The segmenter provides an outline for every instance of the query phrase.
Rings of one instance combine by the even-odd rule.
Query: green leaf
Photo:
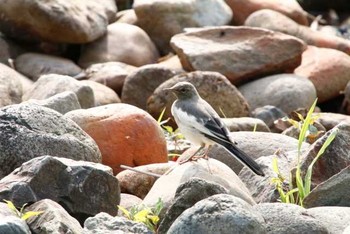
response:
[[[147,220],[147,216],[150,212],[150,210],[149,209],[146,209],[142,210],[135,214],[134,219],[134,221],[139,222],[145,223]]]
[[[131,215],[130,217],[130,212],[126,209],[123,207],[119,205],[118,206],[117,205],[118,209],[122,211],[124,215],[124,216],[130,220],[132,220]]]
[[[3,199],[3,202],[4,200],[7,204],[7,205],[9,208],[11,210],[18,216],[20,217],[20,213],[14,205],[12,201],[7,200]]]
[[[301,177],[300,165],[298,165],[296,172],[296,182],[298,190],[299,197],[300,203],[301,207],[302,206],[302,202],[305,196],[304,187],[303,181]]]
[[[160,124],[163,118],[166,108],[167,107],[164,107],[160,115],[161,116],[159,116],[157,121],[160,126],[162,124]]]
[[[331,130],[332,131],[324,143],[314,159],[313,160],[308,167],[307,172],[305,176],[305,196],[306,196],[310,193],[311,189],[311,180],[313,168],[314,165],[320,157],[325,151],[335,138],[339,130],[339,129],[335,128],[337,129]]]
[[[167,132],[171,134],[172,132],[173,134],[173,128],[170,126],[162,126]]]
[[[29,211],[25,213],[21,216],[22,221],[23,220],[26,220],[31,217],[39,215],[43,213],[43,211]]]

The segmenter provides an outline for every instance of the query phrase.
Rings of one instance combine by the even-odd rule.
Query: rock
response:
[[[118,173],[116,177],[120,183],[121,192],[128,193],[132,194],[142,199],[146,196],[152,187],[154,183],[158,178],[154,176],[148,175],[130,170],[125,170]],[[166,172],[172,167],[174,166],[174,162],[169,162],[165,163],[158,163],[140,166],[134,168],[140,171],[161,175],[162,175]]]
[[[15,59],[15,64],[17,71],[21,73],[35,81],[42,75],[49,74],[58,74],[62,75],[75,76],[82,72],[82,69],[76,65],[73,61],[65,58],[55,56],[36,53],[24,53]]]
[[[327,129],[325,130],[329,130],[331,129],[337,125],[342,122],[345,122],[350,123],[350,116],[342,114],[336,113],[322,112],[320,113],[316,113],[320,115],[319,116],[318,121]]]
[[[85,72],[86,74],[87,79],[98,82],[107,86],[112,89],[117,93],[121,95],[122,90],[126,76],[127,76],[137,68],[135,67],[124,63],[118,62],[107,62],[105,63],[99,63],[93,64],[87,68]]]
[[[95,106],[95,102],[93,90],[89,86],[82,83],[69,76],[58,75],[54,74],[44,75],[39,78],[33,85],[30,90],[23,94],[23,100],[35,99],[39,99],[39,100],[48,98],[56,94],[66,91],[70,91],[74,92],[77,96],[80,104],[82,108],[89,108]]]
[[[30,99],[24,103],[34,104],[49,108],[54,110],[62,114],[64,114],[70,111],[78,109],[81,109],[80,103],[79,103],[77,95],[74,92],[70,91],[64,91],[66,92],[59,93],[50,97],[46,99],[38,100],[34,99]]]
[[[104,213],[100,213],[95,216],[87,219],[84,224],[84,234],[96,234],[117,233],[115,234],[124,233],[137,233],[152,234],[153,232],[148,229],[144,224],[126,219],[121,217],[114,217],[108,214]]]
[[[147,109],[147,99],[152,95],[154,91],[159,85],[168,80],[179,73],[175,70],[164,67],[157,64],[151,65],[146,65],[139,68],[130,74],[126,77],[122,93],[122,99],[123,103],[127,103],[138,107],[145,110]]]
[[[67,212],[62,206],[55,202],[49,199],[43,199],[27,207],[24,212],[33,211],[40,212],[44,212],[38,215],[33,216],[27,220],[28,224],[32,231],[32,233],[53,233],[57,232],[64,233],[82,233],[83,229],[77,220],[70,216]]]
[[[6,106],[8,105],[20,103],[22,100],[22,93],[23,91],[22,86],[21,79],[24,79],[21,74],[20,74],[6,65],[0,63],[0,107]]]
[[[324,223],[307,214],[305,209],[299,206],[293,204],[277,203],[263,203],[254,206],[255,209],[260,212],[264,219],[266,224],[265,226],[268,233],[274,234],[287,233],[297,233],[320,234],[328,234],[327,228]]]
[[[7,216],[2,217],[2,215],[0,215],[1,218],[0,223],[0,233],[13,234],[31,234],[31,232],[28,226],[25,221],[15,216],[11,216],[7,217]]]
[[[190,208],[198,202],[213,195],[218,194],[227,194],[227,190],[219,184],[210,182],[197,178],[192,178],[179,186],[176,191],[175,198],[173,202],[167,211],[162,220],[157,231],[159,234],[164,233],[166,234],[168,230],[172,224],[186,209]]]
[[[245,1],[235,0],[225,0],[232,10],[234,15],[233,19],[235,23],[240,25],[244,23],[248,16],[254,12],[263,9],[271,9],[281,13],[287,16],[299,24],[304,25],[309,25],[307,17],[307,12],[305,12],[298,2],[293,0],[291,1],[277,0],[279,1],[273,0],[249,0]]]
[[[347,226],[350,222],[350,207],[337,207],[333,206],[335,207],[318,207],[307,209],[305,213],[308,215],[313,217],[322,222],[327,228],[329,233],[333,234],[342,233],[346,234],[347,233],[343,232]]]
[[[149,113],[157,119],[165,106],[166,108],[164,119],[170,116],[171,106],[176,97],[170,92],[163,89],[169,88],[179,82],[184,81],[192,83],[197,89],[202,98],[206,100],[216,111],[220,115],[224,115],[227,117],[243,117],[249,115],[249,106],[241,94],[234,85],[233,85],[222,75],[216,72],[206,72],[198,71],[176,76],[161,84],[154,92],[147,102],[147,108]]]
[[[263,157],[256,160],[259,165],[263,168],[265,173],[265,177],[258,176],[245,167],[240,171],[239,176],[244,183],[250,191],[250,192],[257,203],[268,202],[275,202],[279,201],[280,197],[278,192],[275,188],[275,184],[271,183],[272,178],[276,178],[276,174],[273,169],[273,162],[274,158],[277,158],[277,164],[281,174],[285,179],[288,184],[291,170],[296,166],[297,160],[297,151],[283,151],[283,149],[277,149],[275,154]]]
[[[294,70],[301,62],[301,54],[306,48],[306,44],[300,40],[291,36],[268,30],[256,28],[246,27],[223,26],[221,27],[212,27],[199,30],[174,36],[171,40],[171,45],[179,57],[182,65],[186,71],[192,71],[196,70],[209,71],[215,71],[224,75],[234,84],[245,82],[254,78],[273,73],[289,72]]]
[[[259,27],[287,34],[299,38],[309,45],[313,45],[319,47],[325,47],[340,50],[350,55],[350,41],[337,36],[327,34],[323,32],[314,31],[309,27],[300,25],[288,17],[278,12],[269,9],[265,9],[254,12],[250,15],[245,22],[245,26],[255,27]]]
[[[172,225],[167,233],[169,234],[180,233],[193,233],[199,230],[203,233],[220,233],[224,234],[235,233],[267,233],[264,224],[264,220],[262,216],[252,208],[253,207],[243,200],[234,196],[223,194],[215,195],[198,202],[192,207],[183,212]]]
[[[166,56],[166,58],[162,59],[160,59],[158,64],[162,66],[166,67],[170,69],[175,70],[179,72],[184,72],[182,65],[178,56],[177,55],[173,55],[171,56]]]
[[[228,24],[231,20],[232,16],[232,12],[223,0],[197,0],[193,1],[181,0],[154,0],[150,1],[146,0],[135,0],[133,6],[138,19],[138,23],[150,36],[155,43],[162,54],[167,54],[170,50],[169,42],[172,36],[182,32],[184,28],[191,27],[218,26]],[[168,22],[165,24],[160,24],[156,22]]]
[[[116,1],[114,0],[103,0],[99,2],[99,3],[103,5],[106,16],[107,14],[108,19],[108,23],[110,24],[116,21],[117,9]]]
[[[269,76],[250,82],[239,87],[239,89],[242,94],[246,99],[252,109],[253,109],[267,105],[271,105],[275,106],[280,109],[286,113],[289,113],[296,110],[300,108],[304,108],[309,109],[317,97],[315,88],[312,82],[306,78],[302,77],[292,74],[279,74],[277,75]]]
[[[101,212],[106,212],[116,216],[118,210],[115,206],[119,204],[120,198],[120,191],[118,181],[113,175],[110,167],[95,163],[83,161],[75,161],[70,159],[48,156],[41,156],[28,161],[9,175],[0,180],[0,200],[4,199],[11,200],[15,205],[20,207],[27,203],[36,202],[43,199],[50,199],[62,205],[66,210],[69,213],[80,222],[91,216]]]
[[[85,68],[93,64],[97,63],[110,62],[114,61],[121,62],[135,66],[140,66],[151,63],[155,63],[159,56],[157,49],[146,33],[140,28],[136,26],[122,23],[113,23],[108,26],[107,34],[91,43],[85,45],[82,50],[78,63],[81,67]]]
[[[106,4],[100,4],[96,2],[80,0],[76,1],[65,1],[51,0],[43,2],[37,1],[14,1],[10,3],[5,0],[1,0],[0,3],[1,18],[0,29],[5,35],[18,39],[31,41],[36,40],[40,40],[59,43],[86,43],[95,40],[105,34],[108,22],[108,17],[106,13]],[[109,1],[109,4],[115,4],[115,1]]]
[[[142,199],[134,195],[129,194],[125,193],[121,193],[120,196],[121,197],[119,206],[120,206],[126,209],[126,210],[130,210],[133,207],[135,207],[141,204],[142,203]],[[118,216],[123,217],[125,217],[124,216],[123,212],[119,209],[118,210]]]
[[[350,201],[348,195],[350,192],[349,186],[350,180],[350,166],[348,166],[324,182],[323,182],[314,188],[307,197],[306,196],[303,203],[306,208],[324,206],[350,206]]]
[[[11,39],[7,38],[1,34],[0,35],[0,63],[2,63],[6,65],[10,65],[9,63],[9,59],[11,59],[15,58],[21,54],[24,53],[25,49],[13,41]]]
[[[117,22],[120,23],[125,23],[133,25],[137,25],[138,21],[138,19],[134,10],[135,9],[128,9],[120,11],[117,14]]]
[[[320,48],[309,46],[307,50],[303,53],[302,62],[300,66],[295,69],[294,73],[301,76],[309,78],[314,85],[315,86],[318,98],[318,102],[322,103],[331,99],[339,96],[340,94],[345,88],[347,84],[350,80],[350,60],[349,55],[337,50],[325,48]],[[330,76],[333,79],[329,79]]]
[[[229,131],[257,131],[268,132],[270,131],[267,125],[261,120],[256,118],[245,117],[241,117],[239,118],[224,118],[222,119],[226,126],[228,127]]]
[[[121,101],[119,97],[114,90],[113,90],[105,85],[99,83],[94,81],[88,80],[82,80],[81,83],[87,85],[93,90],[95,101],[96,106],[100,106],[115,103],[120,103]]]
[[[337,135],[322,155],[316,162],[313,167],[312,176],[312,185],[314,186],[323,182],[327,180],[339,172],[343,169],[350,165],[350,154],[349,150],[350,144],[350,123],[341,123],[333,129],[329,131],[323,136],[310,146],[309,150],[302,155],[301,165],[300,168],[303,175],[305,175],[309,166],[331,133],[335,131],[338,131]]]
[[[0,176],[1,178],[8,174],[23,163],[33,158],[43,155],[52,155],[69,158],[77,160],[82,160],[96,162],[101,162],[101,154],[96,144],[91,137],[82,130],[79,126],[69,119],[64,117],[57,112],[47,108],[31,104],[21,104],[5,107],[0,109]]]
[[[102,163],[111,167],[116,175],[121,170],[120,165],[127,165],[133,167],[153,163],[157,163],[168,162],[167,157],[166,142],[163,134],[157,122],[146,112],[136,107],[126,104],[111,104],[84,110],[82,109],[69,112],[65,116],[73,120],[96,141],[102,154]]]
[[[179,186],[192,178],[197,177],[212,183],[217,183],[227,189],[229,194],[236,196],[243,199],[250,204],[255,204],[255,203],[245,186],[234,172],[224,164],[214,159],[205,160],[200,158],[197,162],[189,162],[175,165],[171,171],[161,177],[156,181],[147,195],[144,199],[143,203],[150,206],[155,205],[159,198],[164,202],[164,209],[167,209],[174,200],[176,191]]]
[[[251,114],[253,118],[254,117],[263,120],[268,127],[272,132],[281,132],[281,131],[277,126],[275,123],[275,121],[277,121],[286,116],[288,115],[279,108],[271,105],[266,105],[264,106],[255,108],[252,112]]]

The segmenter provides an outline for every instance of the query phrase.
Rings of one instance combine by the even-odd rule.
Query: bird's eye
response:
[[[186,91],[186,89],[185,88],[181,88],[179,91],[182,93],[185,93]]]

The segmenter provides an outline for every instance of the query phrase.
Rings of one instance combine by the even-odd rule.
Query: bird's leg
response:
[[[211,147],[211,145],[209,145],[206,149],[204,153],[202,154],[197,156],[193,156],[193,159],[191,160],[197,160],[201,158],[208,160],[209,156],[208,158],[208,153]]]
[[[191,156],[187,157],[186,158],[186,159],[180,161],[179,164],[183,164],[189,161],[193,161],[197,160],[197,158],[196,154],[202,150],[205,146],[204,144],[200,146]]]

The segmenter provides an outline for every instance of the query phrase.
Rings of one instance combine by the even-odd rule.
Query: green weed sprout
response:
[[[285,203],[293,203],[298,205],[303,206],[303,202],[305,198],[311,191],[311,185],[312,173],[313,167],[316,162],[324,152],[334,139],[338,132],[338,129],[334,129],[330,131],[332,131],[311,163],[308,168],[304,179],[302,178],[300,166],[301,162],[301,150],[302,144],[306,139],[308,133],[313,134],[314,130],[312,125],[316,118],[312,116],[317,102],[317,98],[313,104],[310,108],[305,119],[300,116],[298,117],[302,120],[300,132],[298,140],[297,155],[297,166],[295,174],[295,178],[296,188],[293,187],[292,178],[293,178],[292,173],[290,173],[289,188],[284,187],[285,179],[281,174],[279,170],[278,165],[277,158],[274,158],[272,165],[273,170],[278,176],[272,179],[271,181],[275,186],[279,193],[281,201]],[[296,201],[294,195],[296,192]]]
[[[27,203],[22,206],[20,210],[17,209],[14,205],[12,201],[6,200],[4,198],[4,200],[9,208],[13,211],[16,215],[17,216],[23,220],[26,220],[31,217],[39,215],[42,213],[44,212],[42,211],[32,211],[24,212],[24,209],[27,205]]]
[[[129,211],[123,207],[118,205],[118,207],[123,213],[126,218],[133,221],[142,223],[146,225],[150,230],[155,231],[156,231],[159,220],[160,220],[159,215],[164,206],[164,204],[160,198],[159,198],[157,202],[154,207],[148,207],[144,204],[132,206]]]

